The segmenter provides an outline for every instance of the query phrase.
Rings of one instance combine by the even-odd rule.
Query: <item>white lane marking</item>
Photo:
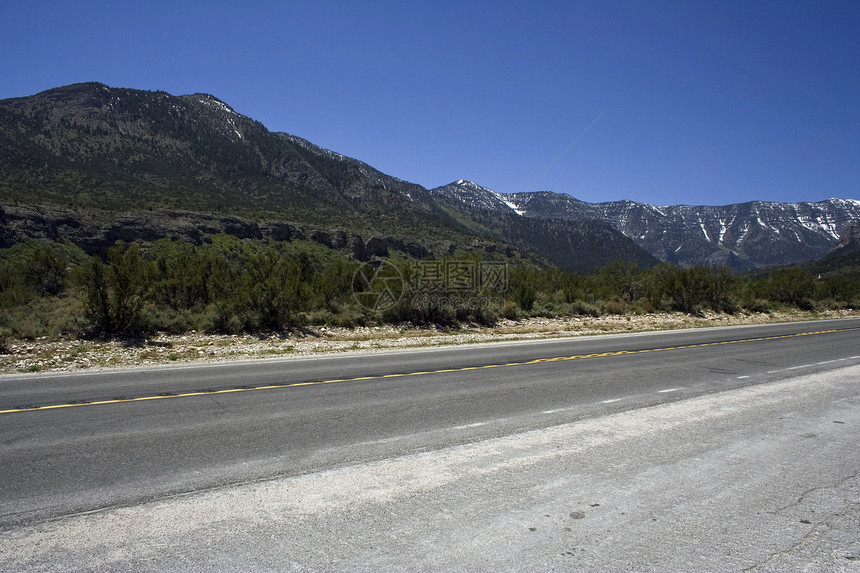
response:
[[[386,438],[375,440],[358,443],[357,446],[378,445],[392,442],[403,439],[399,435],[394,437]]]
[[[802,365],[775,370],[767,371],[767,374],[773,374],[795,370],[799,369],[808,368],[818,365],[826,365],[849,360],[860,359],[860,356],[850,356],[852,357],[847,357],[814,363]]]
[[[658,393],[667,393],[679,391],[683,389],[683,387],[679,387],[675,388],[671,388],[658,391]]]
[[[746,379],[751,377],[748,375],[742,375],[744,376],[739,376],[735,378],[737,379]]]
[[[614,399],[610,399],[604,400],[599,403],[603,404],[608,404],[616,402],[623,400],[623,398],[616,398]]]
[[[453,429],[460,430],[472,428],[483,426],[487,424],[486,422],[477,422],[475,423],[458,426],[457,426]]]

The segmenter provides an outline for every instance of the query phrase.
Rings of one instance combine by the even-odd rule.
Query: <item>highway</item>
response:
[[[0,529],[8,535],[42,524],[77,518],[93,511],[119,510],[196,495],[215,495],[226,488],[251,487],[445,451],[601,420],[613,419],[719,396],[769,387],[804,377],[823,376],[860,366],[860,319],[843,320],[478,345],[366,354],[71,374],[6,376],[0,379]],[[847,387],[856,395],[859,381],[850,377]]]

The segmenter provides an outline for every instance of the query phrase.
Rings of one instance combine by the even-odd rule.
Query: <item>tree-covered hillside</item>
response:
[[[96,244],[123,220],[147,238],[188,236],[169,231],[187,225],[167,223],[170,218],[187,220],[236,218],[268,228],[285,224],[360,237],[365,249],[373,238],[382,238],[390,244],[417,244],[424,253],[441,255],[460,248],[517,251],[536,261],[548,261],[582,273],[618,258],[645,264],[649,258],[617,232],[602,227],[599,240],[591,240],[587,225],[570,225],[572,232],[563,238],[563,224],[511,219],[487,213],[477,220],[438,203],[425,189],[383,174],[358,161],[325,150],[297,137],[270,132],[265,126],[232,110],[227,104],[208,94],[178,95],[118,88],[91,83],[60,87],[30,97],[0,100],[0,210],[3,241],[8,245],[27,238],[63,237],[57,229],[75,228],[73,240],[83,246]],[[31,211],[45,205],[49,213],[32,216]],[[216,227],[209,232],[230,232],[230,225]]]

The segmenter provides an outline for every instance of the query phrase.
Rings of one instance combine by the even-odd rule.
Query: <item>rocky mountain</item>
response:
[[[378,226],[384,218],[391,230],[405,230],[428,218],[427,208],[377,184],[351,163],[310,151],[288,138],[268,131],[263,125],[233,111],[227,104],[208,94],[175,96],[165,93],[113,88],[98,84],[79,84],[0,102],[0,185],[4,199],[27,203],[42,202],[73,207],[118,210],[151,209],[155,208],[220,212],[243,216],[273,214],[305,223],[361,228],[363,222]]]
[[[755,202],[722,206],[656,206],[629,201],[587,203],[567,195],[546,191],[503,195],[472,182],[462,180],[431,191],[449,203],[459,203],[465,211],[490,210],[532,218],[574,221],[602,221],[622,233],[657,259],[686,266],[699,265],[726,265],[738,270],[798,263],[823,257],[839,242],[841,234],[849,230],[853,222],[860,221],[860,201],[836,199],[813,203],[789,203]]]
[[[550,191],[503,195],[465,179],[431,190],[386,174],[361,161],[327,150],[297,136],[272,131],[209,94],[182,95],[117,88],[91,82],[56,88],[28,97],[0,100],[0,248],[26,238],[68,238],[95,253],[115,241],[167,237],[200,242],[205,234],[224,232],[255,240],[311,239],[365,258],[395,250],[417,256],[442,255],[463,248],[552,262],[571,272],[585,272],[619,258],[645,267],[664,261],[687,265],[728,265],[739,270],[806,261],[821,257],[836,245],[842,231],[860,218],[860,201],[834,199],[817,203],[784,204],[756,202],[719,207],[655,206],[627,201],[592,204]]]
[[[812,203],[792,203],[752,202],[722,206],[655,206],[627,201],[592,204],[582,202],[565,195],[545,192],[515,194],[508,199],[528,217],[558,217],[571,220],[597,219],[607,222],[660,260],[685,265],[706,264],[725,264],[741,270],[758,267],[798,263],[822,257],[839,241],[840,235],[855,221],[860,220],[860,201],[835,199]]]
[[[461,226],[476,232],[480,232],[503,241],[525,246],[544,255],[564,268],[587,271],[603,264],[603,252],[612,252],[616,258],[635,263],[641,267],[651,267],[659,261],[638,247],[632,241],[604,222],[592,219],[577,221],[546,217],[524,217],[504,195],[470,181],[460,180],[451,184],[430,190],[429,196],[421,200],[440,207]]]
[[[333,248],[350,249],[359,259],[395,251],[417,256],[442,255],[465,249],[527,257],[541,265],[551,262],[573,272],[585,272],[619,258],[647,265],[657,262],[620,233],[603,223],[512,219],[505,213],[464,211],[420,186],[386,175],[366,164],[322,148],[294,135],[270,132],[261,124],[234,111],[229,105],[206,93],[180,96],[87,83],[55,88],[29,97],[0,100],[0,248],[26,238],[68,238],[92,252],[102,251],[116,240],[168,238],[199,241],[207,234],[223,232],[254,240],[312,239]]]
[[[841,234],[840,239],[836,245],[827,255],[828,258],[840,256],[848,254],[860,254],[860,220],[857,220]]]
[[[458,208],[467,210],[471,212],[493,210],[504,212],[513,211],[517,214],[522,214],[514,204],[504,195],[471,181],[461,179],[448,185],[432,189],[431,193],[434,197]]]

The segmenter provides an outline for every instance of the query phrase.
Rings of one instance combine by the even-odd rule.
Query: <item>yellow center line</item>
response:
[[[0,414],[59,409],[156,400],[197,396],[209,396],[219,394],[236,393],[338,383],[435,374],[464,372],[479,369],[523,366],[553,362],[642,354],[646,353],[709,347],[719,345],[769,341],[807,336],[860,331],[860,327],[814,331],[783,335],[745,339],[637,350],[626,350],[536,359],[523,362],[513,362],[426,371],[422,371],[303,382],[203,391],[115,399],[17,408],[0,410]]]

